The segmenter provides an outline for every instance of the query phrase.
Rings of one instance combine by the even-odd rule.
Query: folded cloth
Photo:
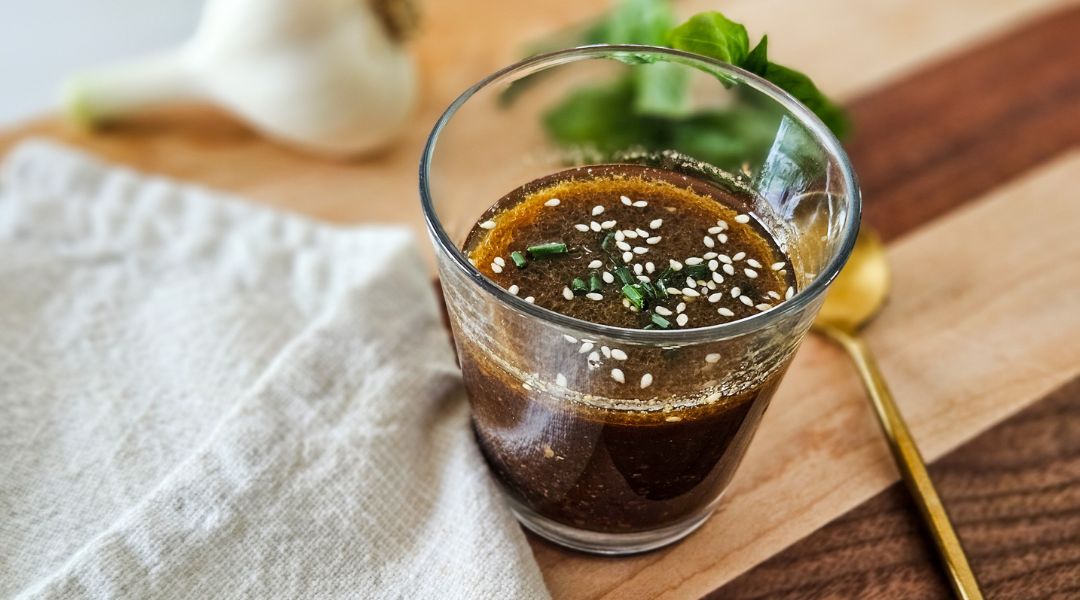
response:
[[[458,373],[427,275],[408,232],[396,227],[336,228],[240,202],[210,191],[111,167],[48,142],[31,141],[10,152],[0,174],[0,597],[221,598],[530,598],[548,596],[524,536],[496,492],[472,438]]]

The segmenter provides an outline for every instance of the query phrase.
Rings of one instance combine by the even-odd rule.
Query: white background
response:
[[[55,106],[64,77],[80,70],[157,49],[167,48],[184,40],[194,29],[202,0],[0,0],[0,127],[44,112]]]

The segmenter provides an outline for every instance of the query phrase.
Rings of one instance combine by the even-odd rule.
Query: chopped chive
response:
[[[592,292],[600,292],[603,287],[603,282],[600,276],[597,272],[592,272],[589,277],[589,290]]]
[[[697,280],[707,280],[710,276],[710,272],[707,266],[703,264],[696,265],[688,265],[684,266],[683,273]]]
[[[638,285],[644,293],[645,297],[651,302],[656,300],[657,296],[656,290],[655,290],[653,285],[649,282],[642,282]]]
[[[585,282],[580,278],[574,278],[571,283],[571,289],[573,293],[577,295],[581,295],[589,292],[589,289]]]
[[[640,309],[644,307],[644,297],[641,291],[634,285],[627,284],[622,287],[622,293],[633,305]]]
[[[524,268],[527,262],[526,258],[522,252],[518,251],[514,251],[509,255],[517,268]]]
[[[656,325],[652,323],[648,323],[641,329],[648,330],[657,329]]]
[[[636,278],[630,270],[624,266],[619,266],[614,271],[614,275],[625,285],[630,285],[636,283]]]
[[[661,329],[665,329],[670,328],[671,324],[668,320],[661,316],[655,313],[652,313],[650,318],[651,322]]]
[[[527,252],[535,258],[540,258],[567,253],[568,250],[566,244],[562,242],[548,242],[527,247]]]
[[[667,286],[665,281],[659,280],[653,287],[654,290],[658,299],[667,299],[669,295],[666,290]]]
[[[601,243],[601,249],[606,252],[610,252],[610,246],[614,238],[614,233],[608,233],[603,239]]]

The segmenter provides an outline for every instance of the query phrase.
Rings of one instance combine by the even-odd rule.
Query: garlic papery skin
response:
[[[203,100],[221,106],[267,136],[309,152],[340,158],[368,153],[383,146],[398,133],[411,114],[417,99],[417,75],[412,57],[389,33],[365,0],[207,0],[196,35],[176,51],[75,77],[64,94],[68,114],[77,121],[91,124],[118,119],[143,107],[178,100]]]

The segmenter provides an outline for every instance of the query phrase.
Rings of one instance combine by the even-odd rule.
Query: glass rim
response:
[[[419,189],[423,215],[430,235],[440,250],[446,252],[455,267],[487,293],[521,313],[569,329],[601,337],[645,345],[696,343],[726,339],[764,329],[784,316],[802,309],[824,292],[846,262],[854,247],[861,220],[861,194],[851,162],[837,138],[814,113],[788,93],[765,79],[738,67],[698,54],[657,46],[620,44],[596,44],[565,49],[532,56],[493,72],[463,91],[447,108],[436,122],[425,144],[419,166]],[[431,163],[440,133],[461,107],[479,91],[515,73],[532,70],[539,66],[555,66],[581,58],[608,58],[617,53],[641,53],[662,54],[697,63],[736,76],[740,82],[769,97],[798,119],[839,165],[845,185],[850,192],[847,202],[849,218],[843,229],[840,247],[817,277],[804,289],[799,290],[792,298],[772,309],[731,322],[691,329],[653,330],[625,328],[589,322],[527,302],[494,283],[469,262],[463,251],[454,244],[441,222],[435,209],[429,185]]]

